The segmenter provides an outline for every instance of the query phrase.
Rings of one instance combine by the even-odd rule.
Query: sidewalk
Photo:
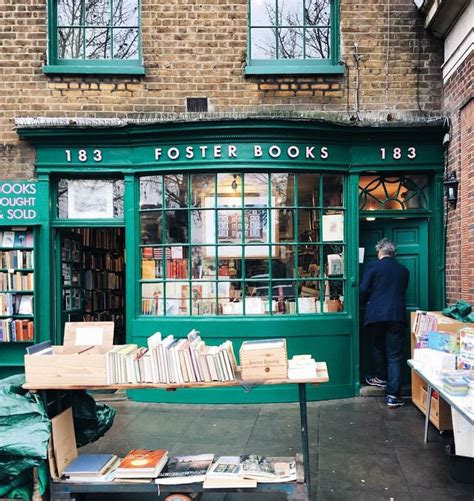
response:
[[[441,436],[434,428],[430,428],[429,444],[423,444],[423,415],[407,401],[403,408],[387,409],[383,398],[353,398],[308,404],[308,413],[313,499],[318,500],[421,500],[474,500],[474,485],[457,483],[449,477],[445,447],[450,437]],[[299,408],[297,404],[229,405],[224,406],[151,404],[121,401],[109,403],[118,410],[114,425],[102,439],[81,449],[81,452],[113,452],[122,456],[133,448],[164,448],[170,450],[170,455],[212,453],[218,455],[237,455],[245,452],[279,456],[290,456],[300,451]],[[260,501],[264,496],[220,494],[211,492],[202,496],[201,501]],[[92,500],[103,500],[111,498],[96,495],[86,498]],[[140,500],[157,499],[156,495],[150,497],[142,496]],[[265,499],[277,501],[277,495]],[[114,500],[127,499],[114,496]]]

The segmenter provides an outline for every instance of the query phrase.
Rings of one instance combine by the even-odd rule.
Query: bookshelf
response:
[[[35,267],[34,244],[34,236],[33,229],[28,227],[11,227],[0,230],[0,343],[12,343],[33,342],[35,337],[34,320],[34,288],[34,271]]]

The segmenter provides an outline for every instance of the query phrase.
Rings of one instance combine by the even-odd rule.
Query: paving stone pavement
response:
[[[423,444],[424,417],[407,399],[404,408],[386,409],[384,398],[370,397],[308,403],[308,419],[313,500],[341,500],[434,501],[441,500],[474,501],[474,485],[457,482],[450,478],[445,448],[452,438],[447,434],[441,435],[431,426],[429,444]],[[115,422],[106,435],[94,443],[82,448],[81,452],[111,452],[124,456],[131,448],[164,448],[169,450],[170,455],[212,453],[219,455],[237,455],[243,453],[258,453],[273,456],[288,456],[300,451],[301,446],[298,404],[226,405],[176,405],[119,401],[108,404],[117,410]],[[284,495],[221,494],[209,492],[202,496],[201,501],[275,501],[286,499]],[[125,501],[157,500],[156,495],[124,496],[88,495],[86,501],[100,501],[104,500]]]

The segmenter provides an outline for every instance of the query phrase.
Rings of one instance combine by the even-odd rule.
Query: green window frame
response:
[[[69,0],[68,12],[69,22],[61,22],[57,7],[66,2],[62,0],[48,0],[48,59],[43,68],[45,74],[70,74],[145,75],[145,70],[142,58],[141,27],[141,0],[136,0],[136,15],[132,15],[132,20],[124,18],[118,12],[125,4],[126,0],[100,0],[100,4],[108,6],[109,11],[104,10],[100,12],[111,13],[100,23],[88,18],[87,3],[91,0]],[[71,46],[75,45],[76,55],[67,54],[65,46],[60,47],[60,37],[72,36]],[[136,57],[126,58],[130,51],[131,46]],[[96,50],[90,50],[95,45]],[[76,9],[73,13],[70,9]],[[119,40],[121,44],[117,47]]]
[[[140,317],[239,316],[295,316],[320,315],[345,311],[344,295],[347,285],[345,268],[346,240],[346,177],[340,173],[294,172],[237,172],[147,173],[137,177],[138,223],[140,234],[137,251],[138,288],[140,292],[138,310]],[[290,186],[284,203],[279,203],[278,186]]]
[[[247,63],[245,70],[246,75],[271,74],[344,74],[344,67],[339,60],[340,55],[339,18],[339,0],[296,0],[302,11],[290,10],[283,0],[265,0],[265,14],[257,10],[257,3],[261,9],[262,0],[249,0],[248,15],[248,34]],[[325,5],[329,8],[328,16],[323,12]],[[262,43],[268,44],[262,48]],[[313,11],[313,19],[310,18]],[[267,57],[258,57],[263,55]]]

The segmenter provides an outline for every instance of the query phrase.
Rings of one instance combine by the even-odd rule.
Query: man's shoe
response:
[[[404,401],[400,398],[392,395],[387,395],[386,402],[387,407],[389,408],[393,408],[400,407],[404,405]]]
[[[382,388],[386,388],[387,384],[388,383],[384,380],[380,379],[376,377],[370,377],[372,378],[366,377],[366,379],[365,380],[368,385]]]

